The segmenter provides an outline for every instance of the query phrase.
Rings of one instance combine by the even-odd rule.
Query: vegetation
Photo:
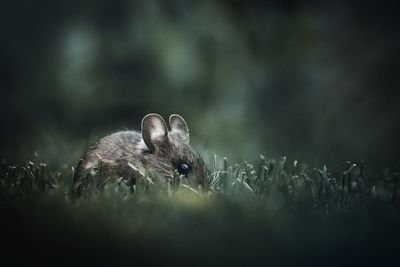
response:
[[[400,114],[399,95],[399,12],[395,1],[323,1],[200,1],[62,0],[39,0],[35,1],[1,1],[0,81],[0,265],[48,266],[131,266],[155,265],[160,266],[226,266],[341,265],[368,266],[398,265],[400,188],[399,181]],[[140,170],[132,177],[117,180],[104,177],[101,163],[79,184],[73,185],[72,180],[77,161],[87,148],[102,137],[120,130],[140,130],[142,117],[154,111],[166,118],[172,114],[181,114],[188,123],[191,133],[191,145],[202,155],[210,150],[229,159],[210,156],[211,188],[207,191],[191,186],[179,175],[164,185]],[[75,187],[82,189],[79,198]],[[271,158],[260,157],[259,152]]]
[[[1,196],[3,245],[7,245],[3,259],[15,263],[30,261],[63,264],[121,265],[127,263],[154,263],[204,265],[296,264],[301,265],[320,263],[336,263],[349,262],[371,264],[391,263],[395,260],[399,218],[398,173],[388,173],[373,176],[366,173],[363,162],[355,164],[348,162],[345,171],[338,173],[329,172],[326,165],[319,169],[310,169],[298,162],[290,162],[283,158],[279,160],[268,160],[261,156],[256,160],[230,165],[226,158],[220,159],[215,156],[211,163],[212,181],[210,190],[206,192],[189,186],[182,177],[177,176],[164,187],[156,183],[144,173],[138,173],[134,178],[114,180],[101,177],[101,168],[94,169],[89,180],[94,182],[79,198],[73,195],[72,177],[74,173],[74,167],[57,170],[49,169],[46,164],[39,161],[30,161],[22,166],[14,166],[3,161],[1,165]]]

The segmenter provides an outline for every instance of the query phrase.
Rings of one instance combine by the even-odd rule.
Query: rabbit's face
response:
[[[208,171],[203,161],[189,144],[189,131],[186,123],[183,118],[178,115],[171,115],[169,119],[170,129],[169,131],[163,118],[157,114],[148,114],[142,121],[142,134],[143,140],[148,149],[147,167],[165,177],[173,177],[176,172],[186,178],[191,185],[199,184],[204,186],[208,186]]]

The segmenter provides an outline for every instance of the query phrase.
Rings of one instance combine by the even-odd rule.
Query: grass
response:
[[[183,264],[192,266],[219,265],[249,266],[256,265],[305,265],[350,263],[368,265],[387,265],[396,263],[399,239],[400,199],[398,193],[399,174],[387,172],[377,175],[367,173],[365,163],[346,162],[344,170],[339,172],[330,172],[326,166],[312,170],[298,161],[290,162],[284,157],[278,160],[268,160],[263,156],[251,161],[232,164],[227,159],[214,156],[210,164],[212,182],[210,191],[204,193],[198,188],[192,188],[178,175],[166,187],[156,183],[144,173],[138,173],[135,179],[108,179],[101,176],[101,166],[91,173],[82,196],[74,198],[72,180],[74,172],[73,167],[56,170],[37,160],[20,165],[13,165],[3,161],[0,167],[0,189],[2,244],[2,260],[8,263],[42,263],[58,265],[98,265],[102,266],[150,264]]]

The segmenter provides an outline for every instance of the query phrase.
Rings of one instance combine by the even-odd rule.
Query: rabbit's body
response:
[[[144,170],[145,172],[154,174],[162,179],[166,179],[174,177],[174,172],[177,172],[195,181],[198,185],[207,186],[208,182],[208,171],[203,161],[192,148],[189,144],[189,132],[185,121],[178,115],[171,115],[169,120],[171,128],[169,132],[163,117],[156,114],[150,114],[145,116],[142,122],[142,132],[130,131],[120,131],[104,137],[101,139],[86,152],[77,168],[74,183],[85,177],[85,174],[93,168],[97,168],[100,162],[102,175],[106,177],[126,178],[133,177],[137,171]]]

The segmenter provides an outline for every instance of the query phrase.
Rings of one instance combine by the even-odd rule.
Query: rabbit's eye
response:
[[[179,174],[183,175],[187,175],[190,171],[191,170],[191,166],[187,163],[181,163],[180,165],[179,163],[178,170],[177,168]]]

